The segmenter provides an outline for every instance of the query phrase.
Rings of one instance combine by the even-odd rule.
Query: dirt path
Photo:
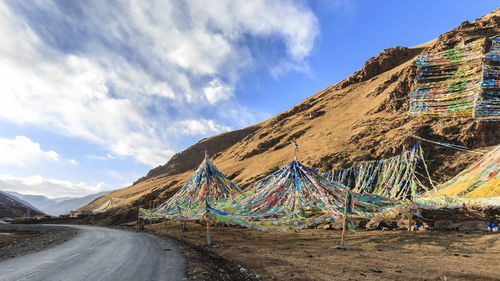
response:
[[[500,262],[500,234],[483,232],[423,231],[410,233],[402,231],[360,231],[356,234],[348,234],[346,246],[350,248],[345,251],[332,249],[340,242],[340,231],[315,229],[283,232],[266,232],[234,227],[217,227],[211,230],[212,240],[215,245],[211,247],[201,246],[206,243],[205,229],[201,225],[188,224],[188,229],[183,236],[183,240],[202,248],[229,262],[231,266],[248,272],[251,277],[266,280],[500,280],[498,269]],[[211,275],[205,271],[208,266],[198,265],[204,261],[192,259],[188,263],[188,275],[191,277]],[[153,229],[156,234],[178,237],[180,228],[178,224],[166,226],[162,224],[154,224]]]

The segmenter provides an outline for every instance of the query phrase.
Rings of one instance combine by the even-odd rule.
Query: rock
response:
[[[375,57],[371,58],[365,62],[361,70],[358,71],[349,77],[340,82],[337,87],[340,88],[344,88],[355,83],[363,82],[403,63],[412,57],[411,54],[411,50],[405,47],[398,47],[389,48],[384,50]]]
[[[408,219],[403,218],[401,219],[400,219],[396,221],[397,225],[397,228],[400,229],[407,229],[408,227]]]
[[[482,230],[487,231],[488,229],[484,221],[475,220],[473,221],[466,221],[462,222],[458,229],[461,230]]]
[[[343,227],[343,223],[341,219],[337,220],[334,221],[334,222],[329,225],[331,225],[331,229],[337,230],[341,230]]]
[[[380,227],[382,226],[383,222],[383,218],[379,217],[374,217],[365,225],[365,229],[368,230],[376,230]]]
[[[365,228],[368,230],[386,230],[393,229],[397,228],[398,223],[394,220],[389,219],[380,217],[373,217],[370,221],[366,223]]]
[[[439,220],[434,222],[434,228],[438,229],[447,230],[454,230],[458,228],[461,224],[462,223],[453,223],[453,221],[451,220]]]

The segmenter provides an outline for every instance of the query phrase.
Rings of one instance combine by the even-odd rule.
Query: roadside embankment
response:
[[[10,225],[0,225],[0,261],[38,251],[64,242],[72,238],[77,232],[77,230],[72,228],[57,226],[50,226],[33,224],[29,225],[12,224]]]

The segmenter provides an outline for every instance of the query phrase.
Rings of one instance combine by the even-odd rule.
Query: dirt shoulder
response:
[[[297,231],[276,232],[272,231],[266,232],[243,228],[218,226],[211,229],[213,246],[206,247],[206,229],[200,225],[188,224],[186,230],[180,238],[180,226],[176,224],[165,225],[161,223],[153,225],[153,233],[158,235],[180,240],[179,244],[188,261],[188,277],[193,280],[369,280],[500,280],[497,272],[500,261],[500,234],[487,232],[431,231],[423,230],[409,233],[405,231],[359,231],[355,234],[348,234],[346,244],[348,250],[337,250],[332,247],[339,244],[341,232],[336,230],[312,229]],[[232,276],[236,271],[244,275]]]
[[[13,224],[11,225],[0,225],[0,261],[42,250],[42,249],[62,243],[72,238],[77,232],[77,230],[72,228],[55,226],[31,225],[19,225]]]

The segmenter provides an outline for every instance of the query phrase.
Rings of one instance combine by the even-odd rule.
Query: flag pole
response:
[[[411,232],[412,215],[413,200],[413,196],[409,197],[412,199],[410,199],[411,205],[409,210],[408,223],[408,232]]]
[[[136,230],[139,231],[140,231],[140,209],[141,209],[139,205],[138,210],[138,214],[137,221]]]
[[[184,218],[183,218],[181,210],[178,204],[178,202],[176,202],[176,206],[180,217],[180,228],[179,239],[183,238],[184,226]]]
[[[205,216],[204,216],[206,223],[206,229],[207,245],[210,245],[211,243],[210,224],[209,226],[208,211],[209,206],[208,201],[208,197],[206,194],[205,199]]]
[[[298,146],[295,139],[296,138],[292,139],[292,143],[294,151],[294,160],[296,160],[297,156]]]
[[[208,194],[210,191],[210,183],[207,175],[206,191],[205,196],[205,215],[204,215],[206,226],[206,231],[207,245],[210,245],[211,243],[211,239],[210,226],[208,216],[208,209],[209,205],[208,200]],[[205,159],[207,159],[209,158],[208,151],[209,150],[205,149]]]
[[[150,201],[149,207],[150,205],[149,211],[150,215],[149,220],[150,226],[150,230],[152,233],[152,210],[151,212],[152,208],[152,201]]]
[[[206,225],[206,229],[207,241],[207,245],[210,245],[211,243],[211,236],[209,222],[208,217],[209,216],[205,215]]]
[[[346,249],[345,244],[346,225],[347,217],[348,199],[348,196],[350,196],[349,192],[347,190],[347,194],[345,198],[345,202],[343,220],[343,225],[342,232],[341,243],[339,247],[338,248],[342,249]]]

